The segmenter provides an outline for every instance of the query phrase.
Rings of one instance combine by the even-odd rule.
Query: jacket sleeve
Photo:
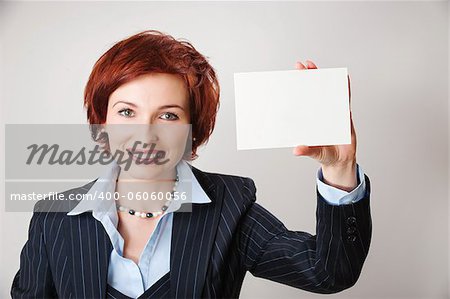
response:
[[[13,280],[11,291],[11,298],[57,298],[56,290],[54,286],[47,255],[44,236],[42,228],[42,217],[46,214],[35,211],[40,209],[36,205],[29,225],[28,238],[20,254],[20,267]]]
[[[256,188],[252,179],[247,178],[243,193],[247,194],[250,204],[240,223],[239,234],[239,250],[244,268],[255,276],[267,279],[297,288],[316,293],[326,294],[339,292],[354,285],[359,277],[370,246],[372,229],[370,206],[370,180],[365,174],[366,190],[364,198],[354,203],[339,206],[328,204],[316,189],[317,198],[316,221],[316,235],[312,235],[306,232],[288,230],[280,220],[256,202]]]

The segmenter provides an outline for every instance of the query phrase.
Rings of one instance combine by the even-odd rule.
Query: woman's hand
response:
[[[311,146],[299,145],[293,149],[293,154],[297,156],[307,156],[316,160],[321,164],[324,182],[324,183],[349,192],[357,186],[356,169],[356,135],[352,120],[351,105],[350,107],[351,137],[351,144],[320,146]],[[302,70],[311,69],[317,69],[317,67],[312,61],[306,60],[306,66],[299,62],[296,63],[296,69]],[[348,75],[349,103],[351,104],[350,78]]]

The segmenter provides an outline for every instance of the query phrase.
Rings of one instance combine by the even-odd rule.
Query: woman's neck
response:
[[[171,197],[171,193],[174,187],[176,176],[176,170],[174,169],[170,171],[152,178],[144,179],[136,178],[129,176],[127,172],[123,172],[121,171],[117,179],[116,188],[115,190],[118,194],[118,204],[136,211],[144,211],[153,212],[160,211],[162,207]]]

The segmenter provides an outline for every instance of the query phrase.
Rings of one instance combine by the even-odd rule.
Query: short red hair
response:
[[[117,43],[100,57],[95,64],[91,73],[84,92],[84,105],[87,110],[87,118],[92,128],[98,128],[97,124],[105,124],[109,97],[117,88],[139,76],[150,73],[163,73],[178,74],[185,80],[189,93],[190,116],[192,125],[192,135],[195,139],[192,143],[192,152],[189,160],[197,159],[196,149],[202,144],[207,142],[214,129],[216,116],[219,106],[220,88],[215,71],[204,56],[195,49],[190,42],[176,39],[169,35],[156,30],[147,30],[131,36]],[[96,137],[98,132],[92,131],[92,135]]]

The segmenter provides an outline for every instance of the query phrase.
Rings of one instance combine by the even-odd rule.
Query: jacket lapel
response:
[[[207,268],[216,234],[223,201],[223,184],[216,185],[208,175],[192,166],[192,171],[205,192],[211,200],[211,204],[192,204],[192,212],[182,212],[182,208],[178,211],[174,212],[173,217],[172,235],[170,261],[170,286],[172,298],[192,298],[201,297],[206,275]]]
[[[107,281],[107,272],[110,255],[113,247],[107,234],[102,225],[92,216],[92,212],[86,212],[75,217],[67,217],[68,224],[66,227],[66,233],[69,251],[68,260],[70,266],[73,270],[72,275],[73,275],[74,297],[79,298],[105,298],[106,285]]]

